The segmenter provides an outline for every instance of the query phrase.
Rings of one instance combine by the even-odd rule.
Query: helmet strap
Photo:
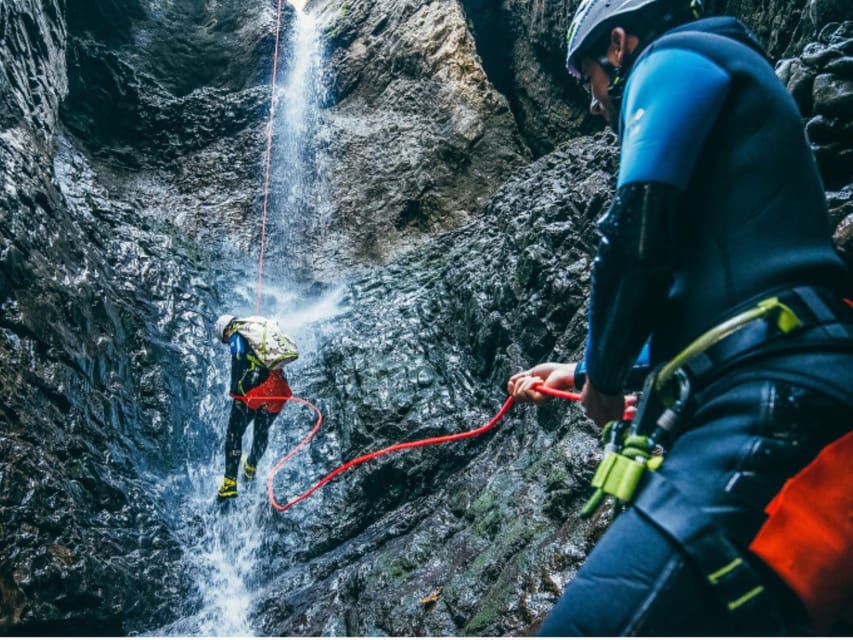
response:
[[[607,91],[612,100],[617,100],[621,99],[624,85],[624,81],[623,68],[611,65],[607,70],[609,82]]]
[[[621,100],[627,72],[630,68],[630,62],[625,66],[617,66],[611,63],[605,56],[597,60],[607,75],[609,80],[607,91],[615,106]]]
[[[618,108],[624,90],[627,77],[639,52],[642,48],[641,44],[636,50],[630,53],[626,52],[623,58],[623,64],[619,66],[614,65],[605,57],[600,58],[598,61],[608,76],[609,80],[607,91],[614,105]]]

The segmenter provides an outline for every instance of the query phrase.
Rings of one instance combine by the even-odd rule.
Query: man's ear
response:
[[[621,27],[614,27],[611,32],[610,37],[610,45],[607,54],[609,61],[617,67],[621,67],[626,54],[627,38],[627,32]]]

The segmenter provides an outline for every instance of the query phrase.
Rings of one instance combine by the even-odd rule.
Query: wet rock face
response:
[[[159,475],[184,456],[181,443],[170,440],[174,425],[189,421],[195,380],[205,376],[205,358],[176,360],[172,344],[208,337],[205,324],[192,325],[210,292],[200,285],[198,256],[171,230],[139,216],[139,202],[128,203],[105,187],[101,176],[62,129],[60,111],[69,86],[66,60],[69,50],[65,3],[19,2],[0,6],[0,30],[4,35],[0,53],[2,60],[0,162],[4,168],[0,215],[0,377],[5,392],[0,415],[0,633],[56,635],[71,633],[121,635],[175,614],[175,605],[186,601],[188,589],[181,551],[144,473]],[[181,377],[190,383],[168,388]]]
[[[266,62],[274,49],[274,13],[267,4],[256,0],[244,3],[222,3],[209,10],[197,2],[177,3],[162,7],[139,0],[100,2],[83,0],[67,4],[67,19],[71,33],[68,51],[69,89],[63,114],[65,124],[97,154],[117,156],[123,165],[135,167],[152,162],[162,164],[180,152],[203,148],[263,118],[267,96],[254,96],[255,105],[233,105],[229,96],[268,81]]]
[[[60,19],[61,3],[57,2],[20,2],[11,7],[4,3],[0,10],[0,24],[3,28],[3,44],[0,55],[3,64],[0,73],[0,125],[4,131],[19,129],[26,131],[46,152],[52,137],[58,103],[62,97],[67,83],[65,75],[64,55],[66,32],[64,22]],[[14,173],[14,168],[6,173],[10,175]]]
[[[318,152],[323,158],[318,176],[325,201],[319,216],[329,226],[316,232],[325,242],[312,247],[321,271],[328,271],[329,262],[342,261],[355,265],[383,263],[403,249],[412,247],[439,232],[473,219],[484,205],[488,196],[511,172],[529,160],[529,152],[520,137],[506,99],[492,86],[482,67],[464,12],[458,3],[432,3],[410,0],[353,0],[346,3],[326,3],[318,7],[323,33],[329,44],[329,105],[321,115]],[[328,256],[331,246],[336,255]]]
[[[589,133],[602,129],[601,123],[588,112],[588,97],[565,70],[565,33],[576,3],[514,0],[505,2],[498,8],[487,0],[464,0],[463,5],[477,43],[477,49],[489,78],[498,90],[507,97],[522,136],[536,158],[551,151],[563,141],[579,133]]]

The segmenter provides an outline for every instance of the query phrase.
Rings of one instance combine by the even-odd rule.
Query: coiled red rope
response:
[[[362,455],[339,466],[325,476],[304,492],[283,505],[275,499],[273,484],[275,476],[281,469],[318,431],[323,419],[322,413],[316,406],[304,399],[292,396],[290,397],[272,397],[267,399],[299,402],[313,409],[317,415],[317,420],[311,432],[292,450],[287,454],[274,466],[269,475],[267,485],[269,501],[277,511],[283,512],[305,499],[337,476],[356,466],[394,452],[409,449],[456,441],[481,435],[494,428],[514,404],[514,398],[510,395],[495,416],[481,427],[461,433],[433,437],[395,444],[382,449]],[[539,385],[536,390],[546,395],[576,401],[581,399],[581,393],[563,391]],[[633,415],[632,411],[636,398],[627,398],[625,419]]]

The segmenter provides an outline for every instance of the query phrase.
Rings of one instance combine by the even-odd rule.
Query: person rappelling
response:
[[[853,308],[850,273],[833,246],[825,193],[796,103],[778,78],[754,35],[732,17],[701,18],[697,0],[582,0],[568,31],[567,69],[590,94],[590,112],[603,118],[619,133],[620,159],[616,195],[598,227],[602,237],[593,266],[587,341],[583,364],[546,362],[511,377],[507,389],[517,401],[543,402],[542,388],[572,388],[583,378],[581,402],[589,418],[604,428],[605,455],[593,479],[594,493],[582,515],[591,515],[609,495],[617,515],[540,627],[540,635],[772,635],[831,630],[853,603],[853,505],[850,500],[853,391]],[[650,372],[633,421],[621,420],[629,376],[643,345],[648,342]]]
[[[243,458],[242,479],[248,482],[254,479],[258,463],[267,448],[270,427],[292,394],[291,389],[281,367],[297,359],[298,352],[295,344],[278,326],[275,321],[259,316],[240,318],[233,315],[222,315],[216,321],[214,331],[219,341],[230,345],[231,355],[230,395],[233,400],[225,440],[225,472],[222,484],[217,493],[217,499],[223,502],[238,496],[237,479],[242,450],[242,439],[248,425],[253,422],[253,437],[249,455]]]

